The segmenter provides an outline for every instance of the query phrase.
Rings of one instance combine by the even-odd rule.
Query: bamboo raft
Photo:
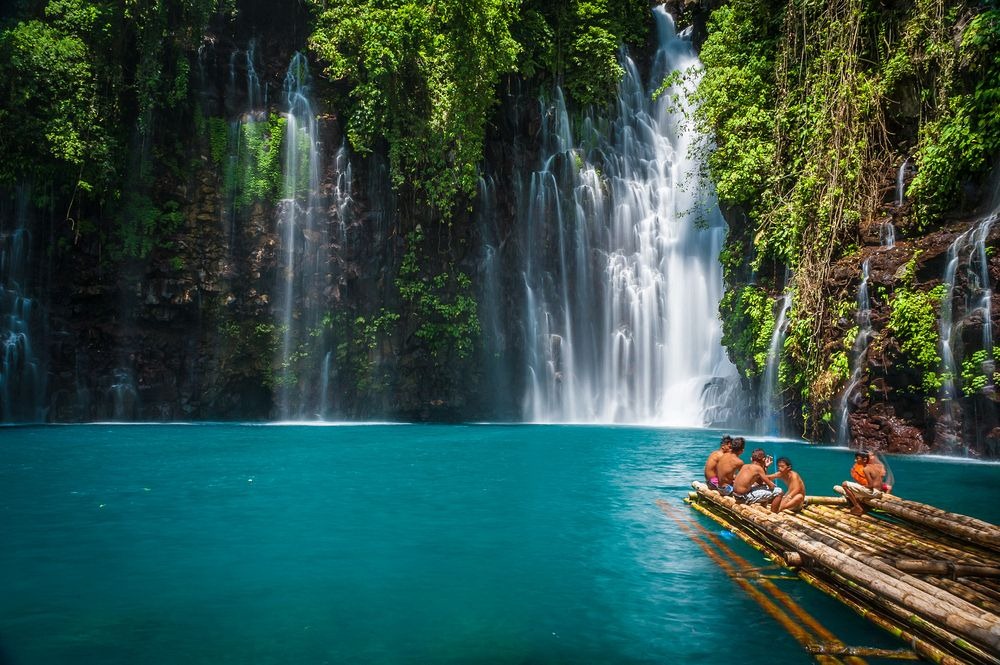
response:
[[[773,514],[766,506],[740,504],[709,489],[703,482],[694,482],[688,501],[692,507],[724,526],[777,563],[796,572],[800,578],[838,600],[908,644],[915,654],[932,662],[948,665],[969,664],[1000,665],[1000,526],[890,495],[859,493],[859,497],[869,510],[862,516],[851,515],[844,497],[808,497],[801,512]]]

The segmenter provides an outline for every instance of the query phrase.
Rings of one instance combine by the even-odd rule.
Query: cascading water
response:
[[[22,190],[17,193],[12,229],[6,229],[0,217],[0,422],[42,422],[45,418],[46,371],[41,358],[37,355],[33,341],[34,333],[41,322],[37,303],[29,294],[29,257],[31,238],[27,225],[27,195]]]
[[[907,157],[901,165],[897,173],[896,186],[896,206],[901,207],[904,201],[905,187],[905,181],[906,177],[909,172],[909,159]]]
[[[868,348],[872,336],[871,313],[868,285],[870,274],[870,259],[866,259],[862,265],[862,279],[858,289],[857,302],[858,306],[857,317],[858,330],[852,348],[849,364],[851,373],[847,386],[841,396],[838,405],[837,441],[838,445],[847,446],[850,442],[849,416],[851,401],[864,373]]]
[[[953,402],[959,395],[957,379],[961,376],[952,339],[956,328],[971,316],[977,314],[982,317],[982,345],[983,357],[979,369],[986,378],[986,389],[992,390],[994,366],[991,311],[992,303],[992,292],[986,250],[986,241],[993,225],[1000,216],[1000,204],[995,204],[990,212],[974,224],[969,230],[957,237],[948,250],[946,266],[942,281],[947,286],[942,300],[939,324],[942,382],[940,396],[945,406],[947,418],[954,420],[956,413]],[[956,321],[955,312],[955,294],[959,264],[965,264],[966,289],[964,302],[960,302],[961,308]]]
[[[758,416],[756,429],[758,434],[780,435],[780,417],[781,409],[775,403],[778,368],[780,364],[781,350],[785,339],[787,314],[792,303],[792,296],[790,292],[786,292],[783,296],[780,309],[772,333],[769,348],[767,362],[760,386],[758,401],[760,412]]]
[[[479,178],[476,215],[481,237],[482,254],[479,263],[480,269],[478,277],[475,281],[478,286],[478,310],[482,331],[485,381],[491,388],[491,406],[502,419],[517,419],[520,415],[516,410],[510,365],[507,361],[511,345],[508,319],[505,314],[505,303],[502,276],[506,272],[502,263],[505,242],[501,235],[497,212],[498,208],[496,183],[492,175]]]
[[[279,275],[277,311],[281,339],[278,384],[278,410],[283,420],[323,418],[328,408],[317,399],[321,394],[322,368],[329,341],[320,333],[322,317],[326,311],[323,296],[327,293],[330,279],[329,232],[326,216],[321,213],[319,139],[317,118],[312,106],[308,64],[304,55],[296,52],[287,71],[284,86],[284,100],[287,108],[283,160],[283,198],[279,205]]]
[[[235,50],[230,54],[228,80],[226,88],[226,107],[231,119],[228,124],[228,153],[225,158],[223,177],[225,200],[223,213],[226,226],[229,250],[233,249],[237,217],[241,210],[249,206],[251,195],[248,189],[256,168],[254,155],[250,154],[252,143],[260,142],[268,132],[267,89],[261,82],[256,70],[256,43],[251,39],[245,52]],[[243,69],[243,76],[238,75],[241,65]]]
[[[719,405],[705,403],[704,396],[722,393],[713,387],[720,377],[735,377],[737,373],[722,351],[718,305],[723,289],[719,253],[727,230],[712,193],[695,182],[701,167],[689,150],[699,138],[684,122],[684,112],[675,108],[688,106],[683,88],[674,88],[654,102],[650,94],[670,71],[695,72],[699,64],[687,35],[677,35],[670,17],[661,5],[654,9],[660,40],[648,87],[644,87],[633,62],[624,56],[625,77],[619,87],[617,117],[608,124],[589,120],[577,127],[582,139],[576,143],[560,90],[544,108],[543,153],[540,168],[532,174],[523,207],[524,289],[527,370],[524,416],[533,421],[614,421],[703,426],[706,412],[719,413]]]

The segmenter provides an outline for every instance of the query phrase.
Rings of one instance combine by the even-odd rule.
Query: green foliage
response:
[[[995,365],[986,350],[981,349],[963,359],[961,373],[963,395],[971,396],[980,392],[989,385],[996,385],[997,380],[1000,379],[1000,373],[996,372]]]
[[[775,326],[774,303],[763,289],[753,285],[747,285],[726,292],[720,304],[720,311],[723,327],[722,343],[727,349],[730,357],[745,377],[750,378],[758,376],[763,372],[767,364],[770,341]]]
[[[835,379],[839,382],[846,382],[850,377],[850,362],[847,354],[844,350],[839,350],[832,355],[830,365],[830,371]]]
[[[985,174],[1000,148],[1000,116],[996,111],[1000,103],[1000,9],[988,9],[974,16],[962,32],[958,47],[945,25],[939,27],[935,53],[945,74],[938,85],[940,89],[934,107],[937,115],[921,127],[919,148],[916,155],[917,173],[910,185],[908,195],[915,200],[919,227],[924,229],[957,203],[962,184],[972,176]],[[937,24],[941,18],[930,18]]]
[[[750,257],[750,271],[791,269],[798,302],[789,319],[786,378],[801,389],[810,436],[820,433],[815,423],[835,382],[828,332],[838,313],[828,303],[829,266],[856,246],[860,221],[874,218],[883,205],[886,176],[908,154],[914,154],[918,172],[907,192],[915,216],[899,221],[900,229],[928,228],[955,205],[966,183],[980,179],[1000,149],[1000,11],[993,2],[973,4],[958,0],[926,0],[885,5],[866,0],[849,0],[837,3],[749,0],[721,4],[711,11],[701,57],[705,70],[678,75],[689,82],[698,80],[695,120],[711,139],[700,145],[720,200],[744,214],[752,227],[730,240],[722,254],[729,310],[748,277],[743,257]],[[906,329],[907,353],[933,373],[933,325]],[[909,290],[898,296],[897,309],[926,311],[919,296]],[[911,136],[920,139],[915,152]]]
[[[380,344],[390,336],[400,318],[399,314],[382,308],[377,315],[368,317],[363,316],[349,317],[343,312],[328,314],[324,320],[324,325],[330,329],[336,342],[335,357],[339,375],[350,379],[362,399],[382,394],[390,387],[393,379],[392,374],[382,361],[379,351]]]
[[[933,374],[940,364],[941,360],[938,350],[939,342],[939,335],[937,327],[937,318],[941,300],[947,291],[943,284],[928,291],[912,290],[908,288],[902,288],[896,291],[891,301],[891,312],[888,327],[899,343],[901,353],[911,367]],[[936,378],[931,382],[939,384],[939,380]]]
[[[180,204],[175,201],[168,201],[163,207],[159,206],[147,195],[137,191],[125,193],[117,213],[117,223],[108,248],[109,254],[114,261],[146,258],[153,249],[161,243],[162,239],[178,230],[183,225],[183,215],[180,210]]]
[[[518,4],[512,0],[448,0],[431,3],[425,1],[353,0],[327,5],[319,0],[311,0],[320,13],[310,43],[313,50],[328,63],[325,71],[333,78],[347,83],[350,87],[347,132],[353,148],[362,153],[370,151],[381,136],[388,142],[392,180],[395,186],[410,185],[424,202],[448,217],[459,195],[473,195],[476,184],[476,165],[482,156],[487,111],[495,102],[494,90],[502,74],[513,70],[520,47],[509,32]]]
[[[222,166],[230,150],[229,131],[229,126],[224,118],[214,117],[206,119],[205,125],[207,129],[212,160],[218,165]]]
[[[37,204],[66,211],[66,218],[78,235],[83,228],[103,231],[112,241],[111,254],[123,257],[142,256],[179,221],[178,214],[153,191],[153,161],[176,175],[180,145],[173,138],[159,142],[154,128],[178,126],[188,120],[190,57],[216,7],[216,0],[113,2],[102,0],[46,0],[20,3],[19,11],[0,27],[0,147],[5,157],[0,167],[0,187],[25,182],[46,184],[34,188]],[[98,216],[122,223],[123,228],[104,229],[93,218]]]
[[[347,84],[347,133],[353,148],[361,154],[371,151],[381,139],[387,141],[393,186],[411,188],[419,201],[449,217],[456,202],[475,193],[477,163],[482,159],[486,120],[502,76],[519,69],[523,75],[563,84],[569,98],[581,105],[610,102],[623,73],[615,54],[623,41],[643,41],[648,26],[649,4],[643,0],[612,2],[608,0],[451,0],[432,2],[425,0],[352,0],[332,4],[317,0],[309,0],[319,15],[310,40],[311,49],[326,62],[326,74]]]
[[[645,41],[650,16],[648,3],[638,0],[611,2],[607,0],[525,0],[520,18],[513,27],[515,38],[524,47],[517,67],[524,76],[562,82],[569,98],[580,105],[608,103],[624,71],[617,61],[617,50],[622,43],[640,44]]]
[[[707,26],[709,34],[699,55],[706,68],[696,93],[700,126],[716,137],[715,147],[708,155],[708,166],[721,202],[746,203],[759,196],[768,187],[777,151],[775,140],[775,54],[777,46],[774,22],[777,14],[769,2],[728,3],[712,12]]]
[[[244,374],[260,379],[261,385],[272,389],[280,383],[280,378],[275,373],[272,361],[280,345],[282,329],[270,322],[261,322],[250,319],[227,319],[218,327],[219,334],[223,341],[220,347],[222,351],[221,361],[231,373],[236,368],[240,368]]]
[[[50,179],[66,194],[79,184],[107,186],[113,151],[108,126],[101,122],[108,108],[98,94],[98,82],[89,45],[76,32],[63,15],[55,14],[49,23],[39,20],[24,21],[0,32],[0,80],[3,92],[0,96],[0,147],[5,157],[0,163],[0,184],[11,186],[25,179],[43,181]],[[85,30],[94,23],[81,15],[80,29]]]
[[[281,165],[281,146],[283,138],[292,140],[285,135],[286,117],[271,112],[268,121],[248,122],[242,123],[239,128],[242,134],[235,160],[235,166],[238,179],[233,185],[237,191],[236,204],[241,207],[247,207],[255,200],[272,201],[279,195],[282,180]]]
[[[481,331],[471,281],[465,273],[455,271],[453,266],[441,273],[428,274],[421,268],[420,249],[425,240],[419,228],[407,235],[407,247],[396,283],[404,302],[408,304],[415,320],[416,336],[423,341],[431,356],[439,362],[445,362],[454,355],[461,360],[470,357]]]

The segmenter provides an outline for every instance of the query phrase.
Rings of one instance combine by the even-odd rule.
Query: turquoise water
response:
[[[536,426],[266,426],[242,425],[128,426],[94,425],[0,428],[0,663],[19,665],[80,663],[698,663],[727,654],[736,638],[747,648],[740,665],[812,662],[654,503],[663,497],[694,517],[680,502],[720,433],[636,428]],[[1000,466],[929,458],[890,458],[900,494],[1000,522]],[[812,493],[825,493],[848,473],[851,453],[790,442],[765,442],[771,455],[790,455]],[[799,581],[778,582],[852,645],[899,646],[877,629]],[[737,550],[763,566],[760,555],[730,538]]]

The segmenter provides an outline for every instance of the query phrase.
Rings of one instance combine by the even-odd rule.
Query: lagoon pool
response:
[[[745,645],[739,664],[812,663],[811,658],[660,511],[655,502],[664,498],[718,533],[720,528],[680,503],[721,432],[604,426],[400,425],[334,426],[198,424],[194,425],[85,425],[0,428],[0,660],[3,665],[222,663],[697,663],[731,656],[735,640]],[[898,494],[996,522],[1000,521],[1000,465],[947,459],[890,457]],[[831,485],[846,477],[853,455],[845,450],[748,437],[748,450],[762,444],[773,456],[790,456],[813,494],[832,494]],[[797,580],[781,586],[851,645],[899,647],[897,643],[853,613]],[[726,534],[736,550],[763,566],[763,557]]]

